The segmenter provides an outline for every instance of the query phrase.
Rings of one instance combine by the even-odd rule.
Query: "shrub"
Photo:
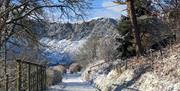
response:
[[[53,70],[55,70],[61,72],[62,74],[66,73],[66,68],[62,65],[58,65],[53,67],[52,66]]]
[[[80,72],[82,68],[82,66],[78,63],[72,63],[69,68],[70,73]]]
[[[47,74],[47,84],[48,86],[56,84],[62,82],[62,75],[60,71],[54,70],[52,68],[48,68],[46,72]]]

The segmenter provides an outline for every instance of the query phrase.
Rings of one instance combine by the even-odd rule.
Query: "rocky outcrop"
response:
[[[60,40],[65,39],[69,39],[73,41],[82,39],[83,38],[87,37],[91,35],[96,34],[103,36],[112,34],[116,32],[117,32],[116,29],[117,21],[111,18],[98,18],[100,19],[96,19],[89,21],[88,21],[81,23],[51,23],[49,27],[48,36],[49,37],[53,39],[57,39]]]

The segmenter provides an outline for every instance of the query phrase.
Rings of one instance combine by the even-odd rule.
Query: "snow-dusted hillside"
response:
[[[162,51],[163,55],[158,51],[152,53],[151,56],[144,56],[137,59],[137,57],[134,57],[127,59],[128,63],[127,67],[127,70],[125,66],[121,65],[120,65],[122,61],[118,59],[118,60],[110,62],[96,61],[96,63],[89,65],[84,72],[82,76],[85,80],[90,81],[88,80],[93,80],[92,82],[94,83],[96,87],[100,89],[102,91],[180,91],[180,43],[178,43],[173,45],[172,44],[171,48],[167,47],[168,48],[163,48]],[[104,69],[109,69],[107,74]],[[109,66],[109,65],[113,65],[114,66]]]
[[[52,39],[46,38],[42,38],[41,41],[43,43],[48,46],[50,47],[46,48],[48,47],[44,48],[44,52],[43,55],[44,55],[49,59],[50,63],[50,65],[63,64],[70,64],[73,60],[73,56],[78,49],[80,47],[85,43],[87,39],[85,38],[86,39],[82,39],[78,41],[73,41],[65,39],[61,40]]]
[[[86,38],[82,39],[78,41],[73,41],[65,39],[61,40],[51,39],[47,38],[43,38],[42,40],[41,38],[42,43],[43,43],[50,47],[50,48],[45,49],[45,52],[51,52],[66,53],[67,52],[71,54],[72,52],[72,54],[77,51],[79,47],[83,45],[87,40]]]
[[[65,24],[57,23],[53,23],[49,25],[49,31],[46,37],[43,37],[40,41],[47,46],[49,46],[49,48],[44,48],[44,52],[43,55],[45,55],[50,61],[50,65],[63,64],[70,64],[73,60],[73,56],[80,46],[81,47],[85,42],[86,44],[87,39],[89,38],[93,35],[97,35],[103,37],[110,35],[114,36],[115,35],[117,31],[116,30],[117,21],[113,19],[109,18],[102,18],[98,19],[95,19],[87,22],[79,23],[72,23],[74,24],[68,23],[63,23]]]

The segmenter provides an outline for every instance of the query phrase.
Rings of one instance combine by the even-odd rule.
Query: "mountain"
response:
[[[111,18],[98,18],[100,19],[95,19],[81,23],[50,23],[48,27],[48,31],[46,36],[41,39],[40,41],[47,46],[50,46],[50,48],[44,48],[44,50],[43,55],[44,55],[50,60],[50,64],[52,65],[59,64],[71,64],[69,63],[73,62],[73,56],[80,46],[81,47],[85,42],[86,44],[87,39],[91,37],[93,35],[97,35],[101,37],[110,36],[115,36],[117,33],[116,29],[117,23],[117,21]]]
[[[111,18],[98,18],[100,19],[96,19],[89,21],[81,23],[52,23],[49,25],[48,37],[50,37],[52,39],[56,39],[60,40],[65,39],[69,39],[73,41],[78,40],[80,40],[89,36],[93,34],[98,34],[104,36],[108,34],[110,34],[114,33],[115,27],[116,29],[117,21]]]

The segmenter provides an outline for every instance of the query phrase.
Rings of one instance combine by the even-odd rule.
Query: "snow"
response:
[[[67,74],[63,76],[63,78],[62,83],[55,85],[50,87],[49,90],[46,91],[99,91],[97,89],[92,86],[91,85],[89,82],[85,81],[84,82],[81,78],[81,74],[80,73],[78,74]]]
[[[39,41],[43,44],[50,47],[46,48],[48,47],[44,48],[44,50],[43,55],[47,57],[48,60],[50,60],[49,64],[51,65],[64,64],[68,64],[72,63],[73,56],[78,50],[87,40],[86,38],[80,39],[82,40],[73,41],[65,39],[61,40],[47,38],[43,38]]]
[[[81,75],[79,74],[66,74],[64,77],[63,75],[64,79],[62,81],[66,83],[73,82],[82,82],[80,83],[85,82],[81,79]]]
[[[76,41],[66,40],[68,39],[58,40],[54,39],[52,40],[48,38],[43,38],[41,39],[41,43],[42,43],[46,45],[51,47],[49,48],[47,48],[46,51],[52,51],[62,53],[69,52],[67,53],[72,53],[76,52],[78,48],[82,46],[86,41],[87,39],[86,38]]]

